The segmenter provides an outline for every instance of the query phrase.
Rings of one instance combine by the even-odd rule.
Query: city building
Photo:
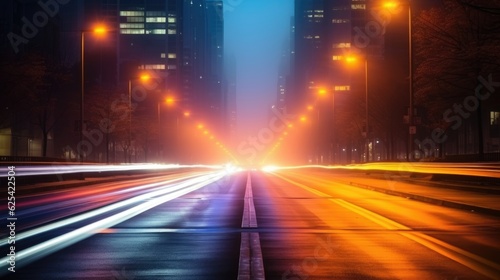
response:
[[[53,99],[58,112],[68,117],[55,120],[58,114],[52,115],[53,128],[48,135],[48,155],[76,161],[82,123],[88,131],[100,130],[93,103],[97,101],[102,107],[104,98],[111,103],[119,98],[121,109],[133,108],[128,125],[126,121],[111,123],[121,127],[112,133],[100,132],[109,144],[102,140],[91,143],[92,151],[86,151],[85,160],[108,161],[145,160],[149,155],[149,159],[176,159],[175,150],[181,140],[178,136],[180,123],[189,124],[183,117],[215,124],[227,124],[227,93],[224,83],[223,60],[223,33],[224,27],[223,12],[223,2],[219,0],[165,0],[161,1],[105,0],[78,0],[45,8],[41,7],[39,1],[6,1],[0,17],[2,23],[2,34],[15,33],[22,35],[24,18],[33,19],[35,13],[50,12],[47,22],[38,22],[35,36],[26,43],[22,40],[16,43],[15,53],[8,41],[2,41],[2,53],[6,54],[11,50],[13,59],[19,59],[22,54],[37,51],[70,69],[74,76],[71,88],[63,90],[70,93]],[[40,156],[42,152],[42,138],[32,123],[19,121],[17,115],[23,113],[7,107],[1,109],[7,120],[1,127],[2,154],[24,156]],[[147,71],[153,79],[147,84],[142,85],[139,77]],[[82,38],[84,38],[84,72],[81,76],[81,54]],[[212,125],[217,133],[223,134],[227,129],[226,125]],[[98,26],[102,26],[105,32],[99,36],[92,31]],[[80,117],[80,106],[84,107],[84,121]],[[148,127],[152,129],[151,133],[144,132]],[[80,92],[82,83],[85,92]],[[135,89],[142,86],[142,92]],[[112,156],[105,156],[111,150]]]
[[[337,152],[340,139],[337,135],[341,128],[337,126],[338,111],[342,111],[348,95],[352,97],[354,92],[359,95],[360,89],[364,88],[364,79],[360,79],[362,71],[348,71],[345,58],[353,54],[365,58],[368,54],[365,48],[354,48],[355,36],[355,27],[364,25],[366,17],[367,4],[365,0],[357,1],[348,0],[334,1],[317,0],[309,1],[297,1],[295,3],[295,12],[293,30],[292,70],[291,71],[292,83],[286,91],[287,109],[298,114],[305,110],[304,105],[314,103],[318,122],[317,127],[326,127],[330,129],[317,129],[315,135],[309,141],[310,150],[305,161],[319,163],[333,162]],[[365,100],[357,100],[357,104],[363,104]]]

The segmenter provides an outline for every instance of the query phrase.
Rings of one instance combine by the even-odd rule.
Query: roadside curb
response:
[[[500,194],[500,188],[488,188],[480,186],[468,186],[453,184],[447,184],[443,182],[435,181],[417,181],[419,185],[422,185],[432,187],[451,189],[456,190],[474,192],[478,193],[493,194]],[[415,181],[402,179],[398,179],[395,181],[399,181],[409,183],[415,183]]]
[[[366,189],[390,195],[402,197],[431,204],[452,208],[459,209],[471,212],[475,212],[500,217],[500,210],[494,209],[462,203],[445,200],[414,194],[408,193],[376,187],[368,185],[357,183],[351,181],[347,183],[352,186]]]

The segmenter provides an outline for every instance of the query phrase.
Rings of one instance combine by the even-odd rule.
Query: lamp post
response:
[[[335,123],[336,118],[335,113],[335,103],[336,87],[332,87],[334,88],[331,90],[332,102],[332,130],[333,132],[331,138],[332,136],[332,143],[330,159],[333,164],[335,164],[336,156],[335,158],[336,152],[336,145],[335,136],[336,138]],[[327,90],[322,88],[318,92],[319,95],[323,96],[327,94],[328,92]],[[355,60],[351,61],[352,62]]]
[[[163,130],[161,128],[161,103],[163,102],[158,102],[157,110],[158,120],[158,147],[159,151],[158,151],[160,160],[161,159],[164,159],[164,154],[162,142],[162,134]],[[164,101],[165,104],[169,107],[174,106],[175,100],[173,97],[167,97]]]
[[[412,38],[412,13],[411,4],[410,0],[407,0],[408,8],[408,46],[409,58],[408,56],[409,64],[409,105],[408,116],[409,132],[408,153],[407,157],[408,161],[412,161],[414,156],[413,145],[413,138],[416,133],[416,128],[414,120],[414,114],[413,77],[413,58],[412,51],[413,53]],[[399,2],[395,2],[386,2],[383,6],[388,9],[393,9],[397,8],[400,4]]]
[[[369,108],[368,87],[368,61],[366,57],[364,61],[365,75],[365,104],[366,106],[365,111],[366,131],[366,162],[370,162],[370,154],[369,147],[370,139],[369,118]]]
[[[92,30],[82,30],[80,38],[81,44],[81,91],[80,114],[80,143],[77,147],[83,145],[84,123],[84,107],[85,85],[85,33],[103,34],[107,32],[106,27],[99,26]],[[81,150],[80,153],[80,162],[83,163],[84,158]]]
[[[147,82],[150,78],[151,77],[147,74],[143,74],[138,77],[133,78],[133,79],[129,79],[128,84],[128,107],[129,111],[128,128],[128,141],[129,149],[125,160],[129,160],[129,164],[131,161],[131,133],[132,113],[131,95],[132,97],[132,81],[134,78],[134,80],[138,79],[143,82]]]
[[[85,58],[84,60],[85,52],[84,48],[85,44],[85,33],[83,30],[81,33],[81,92],[80,113],[80,143],[78,144],[82,145],[83,143],[84,121],[84,91],[85,93],[84,84],[84,74],[85,68],[84,64]],[[83,163],[83,152],[80,151],[80,162]],[[77,145],[77,151],[78,149],[78,145]]]
[[[370,137],[369,130],[369,100],[368,79],[368,60],[365,56],[364,58],[364,62],[365,82],[365,120],[366,130],[364,136],[366,138],[365,149],[365,154],[366,158],[365,161],[368,162],[370,161],[369,140],[370,140],[369,135]],[[350,64],[355,62],[357,61],[357,57],[353,56],[347,56],[346,58],[346,62]]]
[[[409,33],[408,37],[409,47],[409,157],[408,155],[409,161],[412,161],[414,156],[413,149],[413,136],[416,132],[416,128],[414,125],[414,121],[413,114],[414,116],[413,91],[413,66],[412,43],[412,16],[411,5],[408,1],[408,19],[409,29],[408,33]]]

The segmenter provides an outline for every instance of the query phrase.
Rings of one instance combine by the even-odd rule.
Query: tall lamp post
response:
[[[412,15],[411,2],[410,0],[406,0],[408,7],[408,44],[409,58],[408,56],[409,64],[409,106],[408,115],[409,131],[408,154],[408,161],[412,161],[414,156],[413,145],[413,138],[416,133],[416,128],[414,120],[414,115],[413,76],[413,58],[412,51],[413,53],[412,38]],[[385,2],[383,6],[387,9],[397,9],[400,5],[400,1],[388,1],[390,2]]]
[[[162,140],[163,136],[162,138],[161,119],[161,103],[163,102],[158,102],[157,112],[158,118],[158,150],[160,160],[163,160],[164,158],[164,154]],[[165,104],[170,107],[174,105],[175,101],[176,100],[172,97],[167,97],[164,101]]]
[[[80,37],[81,43],[81,92],[80,115],[80,144],[76,147],[83,145],[84,123],[84,107],[85,85],[85,33],[94,33],[99,35],[103,34],[107,32],[105,27],[99,26],[92,30],[82,30],[81,33],[81,39]],[[84,159],[83,152],[80,151],[80,162],[83,163]]]
[[[330,160],[333,163],[331,164],[335,164],[335,142],[334,140],[336,136],[335,125],[335,92],[332,90],[331,94],[332,98],[332,136],[331,134],[332,140],[332,144]],[[329,91],[324,88],[320,88],[317,93],[321,96],[325,96],[328,92]]]
[[[366,128],[365,135],[364,135],[366,139],[365,147],[366,155],[365,153],[366,158],[366,162],[370,161],[369,141],[370,141],[369,135],[370,137],[369,130],[369,100],[368,79],[368,60],[365,56],[364,58],[364,62],[365,82],[365,122]],[[357,61],[357,57],[353,56],[347,56],[345,59],[348,64],[351,64],[356,62]]]
[[[413,66],[412,43],[412,16],[411,5],[408,1],[408,19],[409,29],[408,33],[409,33],[408,37],[409,43],[409,97],[409,161],[412,161],[414,156],[413,149],[413,137],[416,132],[416,128],[414,124],[414,120],[413,87]]]
[[[147,82],[150,78],[151,77],[147,74],[143,74],[138,77],[133,78],[129,79],[128,84],[128,107],[129,111],[128,128],[128,139],[129,149],[125,160],[128,160],[129,164],[131,161],[131,150],[130,152],[131,146],[131,133],[132,113],[132,106],[131,102],[132,90],[132,81],[137,79],[143,82]]]

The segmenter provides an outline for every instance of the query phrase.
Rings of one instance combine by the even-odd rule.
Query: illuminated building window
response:
[[[146,22],[150,23],[154,23],[156,22],[161,23],[165,23],[166,21],[166,17],[146,17]]]
[[[165,53],[161,53],[161,58],[166,58],[166,54]]]
[[[176,29],[168,29],[168,34],[171,35],[177,34]]]
[[[146,34],[166,34],[166,30],[164,29],[149,29],[151,30],[146,30]]]
[[[120,32],[122,34],[130,34],[134,35],[141,34],[145,34],[145,30],[143,29],[121,29]]]
[[[139,69],[144,70],[164,70],[166,68],[165,65],[166,64],[146,64],[148,65],[143,65],[139,67]]]
[[[496,111],[490,111],[490,126],[489,133],[491,138],[500,138],[500,112]],[[496,146],[497,151],[500,148],[498,144]]]
[[[500,112],[492,111],[490,113],[490,125],[500,125]]]
[[[332,60],[337,61],[342,60],[342,56],[338,55],[334,55],[333,57],[332,55]]]
[[[166,15],[166,13],[162,11],[147,11],[146,14],[146,16],[151,17],[165,17]]]
[[[177,58],[177,55],[174,53],[169,53],[168,56],[169,59],[173,59]]]
[[[351,9],[355,10],[362,9],[360,10],[364,10],[366,9],[366,5],[364,4],[352,4],[351,7]]]
[[[334,89],[336,91],[348,91],[350,90],[350,86],[348,85],[343,85],[339,86],[335,86]]]
[[[142,11],[120,11],[120,16],[144,16],[144,12]]]
[[[342,43],[338,43],[332,44],[332,48],[349,48],[351,47],[351,43],[345,42],[340,42]]]
[[[138,22],[144,22],[144,17],[141,17],[134,16],[130,17],[127,17],[127,22],[131,23]]]
[[[138,23],[120,23],[120,28],[123,29],[134,29],[132,28],[138,29],[142,29],[144,28],[144,24]]]
[[[168,17],[168,23],[176,23],[176,18],[174,17]]]

